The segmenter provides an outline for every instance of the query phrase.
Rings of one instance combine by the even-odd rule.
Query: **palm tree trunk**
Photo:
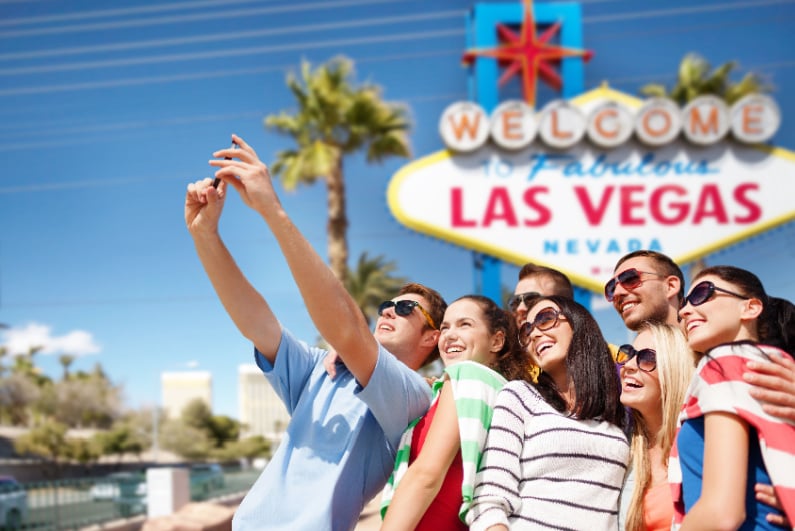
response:
[[[327,176],[328,223],[327,230],[328,254],[331,270],[340,281],[344,281],[347,270],[348,255],[347,234],[348,223],[346,211],[346,199],[344,178],[342,168],[342,158],[339,157],[332,172]]]

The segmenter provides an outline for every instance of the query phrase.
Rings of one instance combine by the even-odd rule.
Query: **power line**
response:
[[[115,79],[107,81],[94,81],[56,85],[52,84],[8,89],[0,89],[0,96],[10,96],[40,94],[69,91],[165,83],[171,82],[236,76],[279,71],[286,71],[295,66],[294,64],[279,66],[255,67],[221,71],[217,70],[184,74],[178,74],[132,78]],[[388,42],[392,40],[403,42],[416,39],[421,37],[428,38],[444,37],[464,34],[464,29],[433,32],[406,34],[396,37],[371,37],[359,39],[349,39],[348,44],[364,45],[379,42]],[[320,42],[316,43],[315,48],[338,45],[343,41]],[[301,45],[293,45],[294,48],[301,49],[305,48],[306,44]]]
[[[319,9],[334,9],[342,7],[353,7],[358,6],[399,2],[402,0],[339,0],[331,2],[318,2],[303,4],[291,3],[278,6],[252,9],[224,10],[207,13],[143,19],[123,20],[123,21],[29,29],[23,30],[0,31],[0,38],[11,38],[24,37],[93,31],[99,32],[124,28],[147,27],[157,25],[181,24],[206,20],[233,19],[248,18],[257,15],[270,15],[280,13],[289,13],[307,11]]]
[[[126,16],[136,14],[172,11],[177,10],[220,6],[227,7],[234,4],[257,3],[269,3],[275,0],[202,0],[190,2],[180,2],[169,4],[162,4],[139,7],[84,11],[80,11],[54,15],[50,14],[37,16],[11,18],[0,21],[0,27],[30,24],[38,24],[74,20],[120,16]],[[16,0],[20,3],[29,0]]]
[[[464,28],[459,29],[443,30],[386,35],[308,42],[239,48],[230,50],[218,50],[188,53],[99,61],[94,61],[56,65],[25,67],[0,69],[0,76],[7,76],[36,73],[47,73],[114,67],[126,67],[136,65],[146,65],[175,62],[237,57],[277,52],[283,52],[304,49],[313,49],[337,46],[363,45],[388,42],[395,42],[412,41],[421,38],[433,38],[464,35]]]
[[[125,60],[78,63],[56,66],[31,67],[5,70],[0,73],[7,75],[26,73],[35,73],[92,68],[127,66],[134,64],[149,64],[155,62],[170,62],[236,55],[328,47],[363,44],[375,42],[389,42],[393,39],[398,41],[422,37],[431,38],[441,36],[462,34],[463,30],[446,33],[419,33],[377,37],[378,41],[373,41],[371,37],[349,40],[331,40],[318,42],[261,47],[255,50],[248,49],[194,54],[178,54],[145,58],[134,58]],[[91,82],[61,85],[49,85],[45,87],[24,87],[12,89],[0,90],[0,96],[35,94],[144,84],[216,77],[223,75],[236,75],[256,73],[272,70],[273,69],[248,69],[209,74],[205,73],[196,74],[114,80],[107,82]],[[665,14],[681,14],[681,10],[695,8],[679,8],[667,10],[628,14],[633,17],[661,16]],[[742,3],[725,3],[718,6],[703,6],[704,8],[715,9],[721,6],[736,9],[759,4],[744,2]],[[599,22],[625,18],[626,12],[590,20]],[[432,18],[444,18],[457,11],[446,11],[432,14],[422,15]],[[314,27],[310,26],[295,26],[290,29],[293,33],[304,30],[310,30]],[[767,0],[766,4],[785,3],[792,3],[792,0]],[[692,26],[688,31],[696,31],[701,27],[716,27],[713,25]],[[224,34],[207,38],[228,38]],[[682,32],[682,28],[678,27],[668,31]],[[352,25],[360,25],[364,22],[349,22]],[[133,45],[148,46],[146,42]],[[745,25],[750,21],[744,20]],[[666,33],[661,31],[656,34]]]
[[[20,130],[19,125],[8,124],[9,133],[0,133],[0,138],[5,137],[22,138],[33,135],[40,138],[43,134],[60,137],[59,141],[23,142],[11,144],[0,144],[0,152],[41,147],[49,147],[82,144],[101,140],[101,138],[85,138],[75,134],[141,129],[161,125],[178,125],[190,123],[211,122],[243,118],[255,118],[263,116],[267,112],[251,110],[227,115],[207,115],[178,117],[166,119],[70,127],[55,129],[47,125],[44,132],[34,130],[43,128],[41,123],[28,123],[28,128],[35,131],[28,133]],[[459,54],[460,50],[452,49],[412,54],[403,54],[357,59],[358,63],[393,61]],[[609,81],[614,85],[636,83],[647,81],[657,81],[670,78],[673,74],[666,72],[614,78]],[[420,102],[447,99],[466,98],[466,94],[462,93],[428,94],[400,99],[407,102]],[[757,71],[770,70],[777,70],[795,67],[795,61],[780,62],[751,65],[750,69]],[[287,70],[293,65],[281,65],[258,69],[258,71]],[[235,75],[234,71],[225,71],[217,74],[221,77]],[[600,80],[587,80],[586,85],[593,85]],[[0,194],[4,190],[0,188]]]
[[[98,45],[65,48],[63,47],[26,52],[0,53],[0,60],[15,60],[85,54],[99,52],[123,51],[168,46],[241,40],[247,38],[320,31],[325,30],[343,29],[368,26],[434,20],[464,16],[465,12],[461,10],[449,10],[439,12],[372,18],[326,23],[297,25],[278,28],[270,28],[262,30],[238,31],[198,36],[141,41],[112,44],[105,43]]]
[[[755,9],[761,6],[766,6],[780,4],[790,4],[795,3],[793,0],[753,0],[745,2],[725,2],[718,4],[706,6],[694,6],[639,12],[634,11],[618,14],[583,17],[583,23],[598,23],[622,21],[649,18],[653,18],[691,14],[733,10],[751,8]]]
[[[759,25],[766,25],[771,23],[788,24],[795,16],[783,16],[778,14],[773,16],[753,18],[745,18],[741,20],[729,22],[711,23],[705,23],[687,26],[683,25],[678,25],[652,30],[645,28],[636,30],[621,32],[613,32],[596,36],[593,36],[588,39],[588,44],[620,40],[630,38],[657,36],[707,31],[711,31],[719,29],[734,28],[738,27],[747,32],[750,26]]]

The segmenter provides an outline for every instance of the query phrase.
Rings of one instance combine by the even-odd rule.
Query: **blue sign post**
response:
[[[580,5],[575,3],[547,4],[533,6],[527,1],[523,4],[476,4],[467,18],[466,32],[468,49],[499,49],[498,25],[511,26],[521,26],[529,21],[534,27],[524,29],[523,35],[529,35],[532,40],[531,48],[536,42],[536,26],[560,24],[559,45],[549,45],[549,49],[579,49],[583,46],[581,12]],[[468,93],[470,101],[476,101],[487,112],[492,112],[499,103],[499,65],[497,59],[481,54],[471,67],[468,83]],[[481,293],[499,302],[502,298],[500,275],[501,261],[496,258],[476,252],[473,256],[476,274],[480,277],[479,285]],[[562,98],[572,98],[584,92],[584,70],[582,57],[565,57],[560,59],[561,93]],[[591,291],[575,286],[575,299],[590,309]],[[538,62],[531,57],[516,60],[524,61],[524,68],[537,68]],[[533,84],[538,73],[535,69],[532,73]],[[528,17],[528,9],[532,9],[532,16]],[[527,102],[533,106],[537,102]]]

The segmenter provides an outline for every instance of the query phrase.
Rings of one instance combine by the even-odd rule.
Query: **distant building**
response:
[[[161,373],[162,406],[170,418],[175,419],[180,417],[183,409],[188,403],[197,398],[203,399],[208,406],[212,410],[212,374],[207,371],[187,371],[185,372],[167,372]]]
[[[244,425],[242,435],[247,436],[259,435],[273,441],[279,441],[283,435],[290,418],[286,408],[258,367],[254,364],[243,364],[238,366],[239,420]]]

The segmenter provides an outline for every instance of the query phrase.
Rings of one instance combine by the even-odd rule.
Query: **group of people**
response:
[[[373,331],[345,288],[295,226],[280,203],[265,164],[243,139],[233,134],[234,148],[218,150],[210,161],[220,185],[207,178],[188,185],[184,215],[198,255],[224,307],[242,334],[254,343],[254,359],[292,415],[283,442],[236,512],[233,529],[353,529],[365,504],[380,493],[384,529],[608,529],[791,528],[795,513],[795,308],[788,301],[768,296],[755,274],[726,265],[700,271],[686,297],[683,272],[668,256],[652,251],[637,251],[620,259],[604,292],[629,329],[639,333],[631,345],[609,345],[588,309],[574,301],[571,283],[562,272],[530,263],[522,268],[508,311],[481,295],[464,295],[448,305],[437,291],[417,283],[406,284],[393,299],[382,302]],[[265,221],[279,245],[314,325],[334,352],[312,346],[292,336],[236,264],[219,234],[219,219],[230,187]],[[443,373],[429,385],[417,370],[441,357]]]

